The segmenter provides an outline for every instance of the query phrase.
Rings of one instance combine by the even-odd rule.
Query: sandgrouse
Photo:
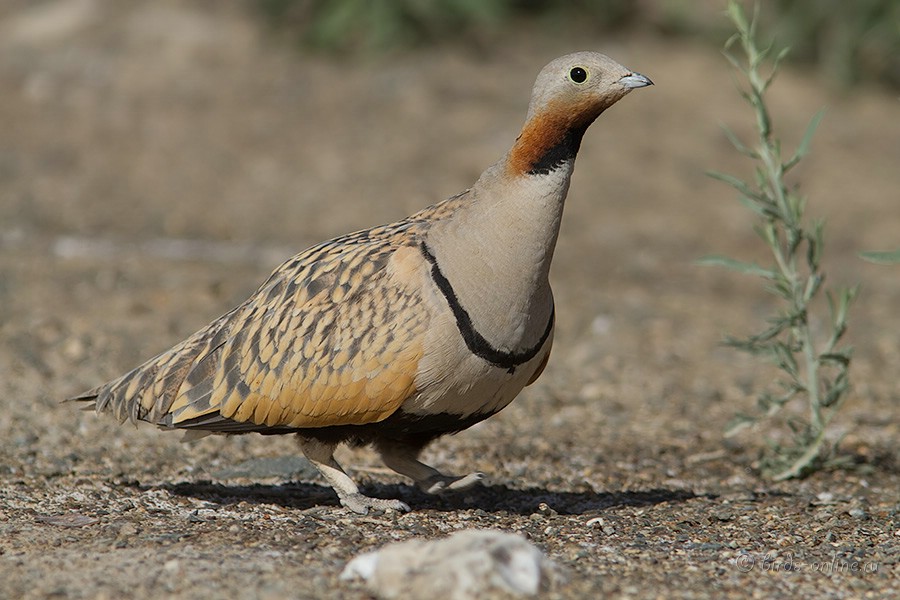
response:
[[[432,439],[468,428],[500,411],[541,374],[549,357],[554,328],[554,304],[548,274],[576,156],[585,131],[598,116],[632,90],[653,82],[598,53],[580,52],[551,61],[537,77],[523,129],[508,153],[483,173],[470,189],[394,223],[348,234],[312,247],[284,262],[248,300],[177,345],[117,379],[71,399],[94,403],[97,411],[110,411],[121,421],[145,421],[165,428],[207,433],[297,434],[302,451],[336,492],[342,505],[360,514],[372,509],[410,510],[401,500],[365,497],[332,456],[338,443],[373,444],[388,467],[414,480],[427,493],[467,489],[483,478],[481,473],[450,477],[417,460],[420,452]]]

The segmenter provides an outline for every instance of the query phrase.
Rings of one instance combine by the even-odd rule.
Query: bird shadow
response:
[[[488,513],[529,515],[538,511],[542,503],[561,515],[582,515],[596,513],[613,507],[632,506],[646,506],[670,502],[683,502],[699,496],[690,491],[659,488],[647,490],[608,492],[578,491],[553,491],[539,487],[511,488],[505,485],[491,485],[479,486],[468,491],[437,496],[427,494],[412,486],[404,484],[376,484],[361,486],[361,492],[369,496],[385,498],[399,498],[411,506],[414,511],[429,510],[444,512],[479,509]],[[262,505],[269,504],[297,510],[305,510],[326,506],[340,506],[337,497],[329,487],[312,483],[303,483],[235,485],[205,481],[145,486],[137,483],[139,489],[162,489],[174,495],[193,498],[221,505],[228,505],[243,502]]]

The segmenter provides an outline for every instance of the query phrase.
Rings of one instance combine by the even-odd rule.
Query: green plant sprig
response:
[[[755,113],[757,138],[750,146],[726,127],[725,134],[739,152],[756,162],[755,181],[747,182],[735,176],[714,172],[709,175],[738,190],[740,201],[758,217],[754,229],[771,251],[772,265],[762,266],[722,256],[705,257],[698,262],[707,265],[716,265],[763,278],[768,292],[782,300],[782,308],[761,333],[743,338],[727,337],[726,344],[747,352],[772,359],[783,373],[776,383],[779,392],[763,391],[758,398],[759,416],[739,415],[729,428],[728,434],[778,415],[782,408],[796,398],[806,397],[810,419],[787,418],[786,423],[793,433],[793,446],[771,443],[771,450],[763,462],[763,472],[777,481],[802,476],[828,463],[835,448],[825,451],[826,429],[848,395],[851,348],[838,346],[847,329],[847,314],[858,287],[825,290],[829,308],[827,333],[822,340],[817,339],[810,322],[813,301],[823,290],[825,274],[821,267],[824,242],[824,223],[818,220],[807,225],[804,216],[807,200],[785,184],[785,175],[808,154],[812,137],[825,111],[820,111],[813,117],[797,149],[786,161],[782,155],[781,143],[775,134],[765,95],[789,49],[784,49],[775,56],[770,72],[763,74],[762,68],[772,53],[772,45],[761,49],[756,41],[759,4],[749,21],[738,2],[731,0],[727,11],[737,31],[725,44],[724,54],[745,82],[737,88]],[[742,50],[743,61],[733,54],[735,44]]]
[[[863,252],[859,255],[866,260],[878,264],[896,264],[900,263],[900,249],[896,250],[883,252]]]

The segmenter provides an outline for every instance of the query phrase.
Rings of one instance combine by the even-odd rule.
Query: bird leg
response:
[[[371,498],[360,493],[356,484],[346,473],[333,456],[336,444],[327,444],[314,439],[299,438],[301,449],[306,457],[317,469],[338,495],[341,505],[356,513],[363,515],[367,514],[370,509],[381,510],[394,510],[400,512],[410,512],[409,506],[400,500],[392,499]]]
[[[447,491],[463,491],[469,489],[484,479],[485,475],[479,471],[462,476],[448,476],[416,459],[421,449],[415,446],[392,443],[377,445],[384,464],[398,473],[411,478],[421,490],[429,494],[440,494]]]

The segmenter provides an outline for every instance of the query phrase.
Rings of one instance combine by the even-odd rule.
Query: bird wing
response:
[[[249,300],[181,343],[116,380],[72,399],[94,401],[98,410],[111,409],[120,420],[143,420],[169,427],[225,432],[272,431],[377,422],[392,414],[415,390],[415,379],[429,317],[418,292],[425,267],[415,244],[417,226],[422,223],[408,220],[387,227],[359,232],[315,246],[282,264]]]

